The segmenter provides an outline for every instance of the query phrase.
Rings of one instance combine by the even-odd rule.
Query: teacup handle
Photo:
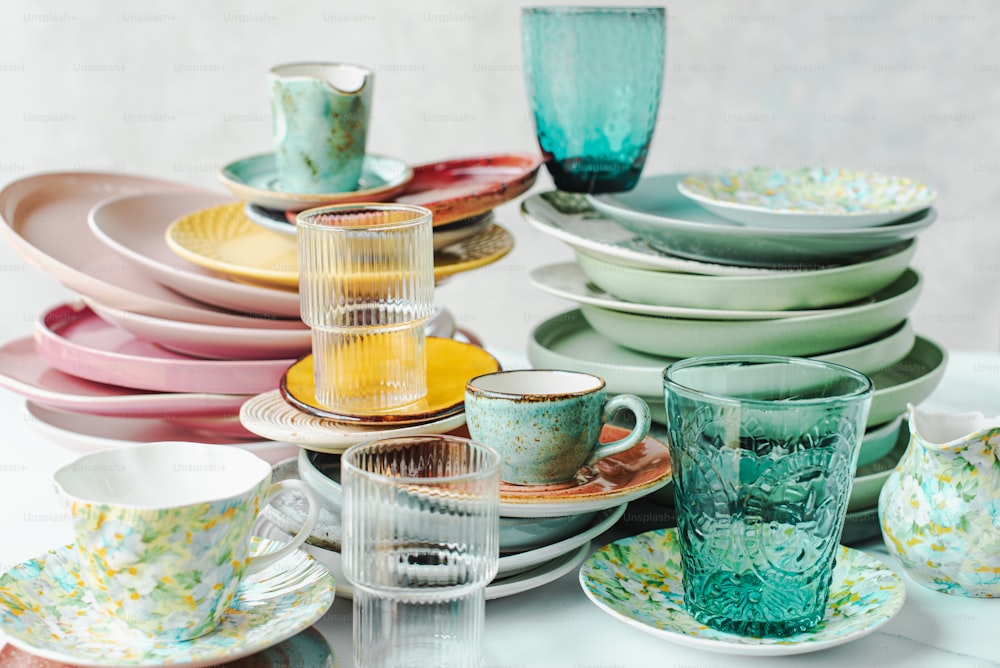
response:
[[[301,492],[307,499],[309,507],[309,512],[303,525],[290,541],[275,551],[265,554],[251,557],[245,572],[245,576],[261,570],[279,561],[300,547],[310,535],[318,519],[320,508],[320,503],[310,488],[303,481],[287,479],[273,484],[269,487],[262,506],[270,502],[271,498],[282,490],[293,490]]]
[[[646,402],[638,396],[630,394],[619,394],[606,400],[602,409],[602,423],[608,423],[620,409],[630,410],[635,416],[635,425],[631,432],[624,438],[604,444],[597,445],[591,452],[583,466],[590,466],[599,460],[628,450],[645,438],[649,431],[651,424],[651,412]]]

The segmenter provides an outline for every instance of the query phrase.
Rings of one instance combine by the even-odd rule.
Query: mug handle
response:
[[[599,460],[628,450],[644,439],[648,433],[651,426],[651,412],[646,402],[638,396],[630,394],[620,394],[607,399],[602,409],[602,423],[608,423],[620,409],[630,410],[634,414],[636,424],[630,433],[624,438],[604,444],[599,444],[594,448],[585,462],[583,466],[590,466]]]
[[[267,504],[275,494],[287,490],[293,490],[301,492],[306,498],[309,506],[309,512],[303,525],[290,541],[275,551],[265,554],[252,556],[249,561],[244,576],[257,572],[279,561],[300,547],[310,535],[318,519],[320,509],[320,505],[314,493],[303,481],[288,479],[273,484],[269,487],[263,505]]]

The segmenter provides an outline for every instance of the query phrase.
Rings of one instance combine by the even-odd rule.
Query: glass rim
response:
[[[532,368],[530,369],[519,369],[503,370],[490,372],[473,377],[466,384],[466,391],[476,396],[487,398],[514,399],[526,397],[541,398],[546,398],[555,400],[589,395],[606,389],[606,380],[592,373],[564,369],[542,368]],[[483,388],[477,382],[491,377],[502,376],[508,376],[512,374],[539,375],[554,373],[568,375],[576,377],[588,377],[594,381],[594,386],[586,389],[549,392],[506,391]]]
[[[344,451],[340,458],[341,476],[341,487],[344,482],[344,473],[348,471],[375,482],[386,484],[397,484],[404,483],[414,485],[421,485],[447,483],[487,478],[495,475],[499,478],[501,458],[497,450],[470,438],[445,434],[417,434],[415,435],[390,437],[361,442],[351,446]],[[469,446],[471,450],[482,452],[489,458],[483,469],[444,476],[397,476],[378,473],[359,467],[353,460],[358,454],[369,450],[374,446],[395,443],[426,441],[461,443]]]
[[[341,68],[355,70],[367,76],[372,76],[374,73],[372,69],[363,65],[353,63],[334,61],[296,61],[274,65],[268,70],[268,74],[274,77],[281,78],[300,78],[309,76],[304,74],[289,74],[283,72],[286,70],[290,70],[302,68]]]
[[[521,8],[522,15],[535,14],[635,14],[666,15],[666,7],[658,5],[643,6],[639,5],[633,6],[602,6],[580,5],[543,5],[525,7]]]
[[[752,405],[773,405],[775,400],[747,398],[702,390],[679,382],[670,377],[671,372],[699,366],[711,366],[736,363],[775,364],[822,369],[851,378],[858,382],[858,387],[852,391],[824,397],[799,398],[782,400],[782,406],[794,407],[828,403],[832,401],[849,401],[862,400],[874,394],[874,384],[869,376],[845,365],[816,359],[789,356],[754,354],[726,354],[689,357],[672,363],[661,372],[665,390],[669,385],[686,392],[721,402],[735,402]]]
[[[433,212],[426,207],[408,204],[390,203],[348,203],[315,207],[301,211],[296,216],[296,226],[302,226],[317,230],[343,230],[348,231],[367,230],[392,230],[418,226],[426,222],[429,226],[433,226]],[[372,223],[352,222],[348,214],[364,215],[368,213],[393,212],[413,213],[412,217],[397,221]],[[314,221],[317,217],[330,214],[344,216],[343,224],[333,225]]]

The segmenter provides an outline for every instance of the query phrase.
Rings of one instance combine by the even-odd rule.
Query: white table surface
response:
[[[679,667],[752,666],[893,666],[947,668],[1000,666],[1000,600],[968,599],[934,592],[915,584],[903,574],[908,599],[898,615],[869,636],[829,650],[779,659],[716,654],[675,645],[613,619],[589,602],[580,588],[575,571],[548,585],[525,593],[487,603],[486,626],[487,659],[484,668],[615,668],[635,666]],[[73,451],[36,432],[20,396],[0,388],[0,422],[5,426],[0,446],[0,536],[0,572],[72,539],[68,516],[56,498],[49,479],[54,470],[78,456]],[[990,415],[1000,414],[1000,353],[951,353],[944,380],[923,408],[944,411],[980,410]],[[326,635],[337,658],[336,666],[351,666],[351,602],[338,599],[317,626]],[[883,556],[900,573],[899,565],[890,560],[879,540],[865,544],[863,550]],[[624,534],[613,530],[593,542],[594,549]]]

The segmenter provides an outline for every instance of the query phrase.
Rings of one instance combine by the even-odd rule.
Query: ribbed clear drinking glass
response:
[[[496,576],[499,560],[499,456],[494,450],[468,439],[443,434],[385,439],[351,446],[341,458],[343,545],[342,550],[344,575],[353,586],[355,665],[363,667],[406,666],[466,668],[482,664],[486,585]]]
[[[312,330],[316,401],[329,409],[354,413],[382,411],[419,401],[426,393],[425,325],[433,311],[434,289],[432,231],[432,213],[423,207],[392,204],[366,204],[325,207],[304,211],[297,216],[300,303],[302,319]]]

